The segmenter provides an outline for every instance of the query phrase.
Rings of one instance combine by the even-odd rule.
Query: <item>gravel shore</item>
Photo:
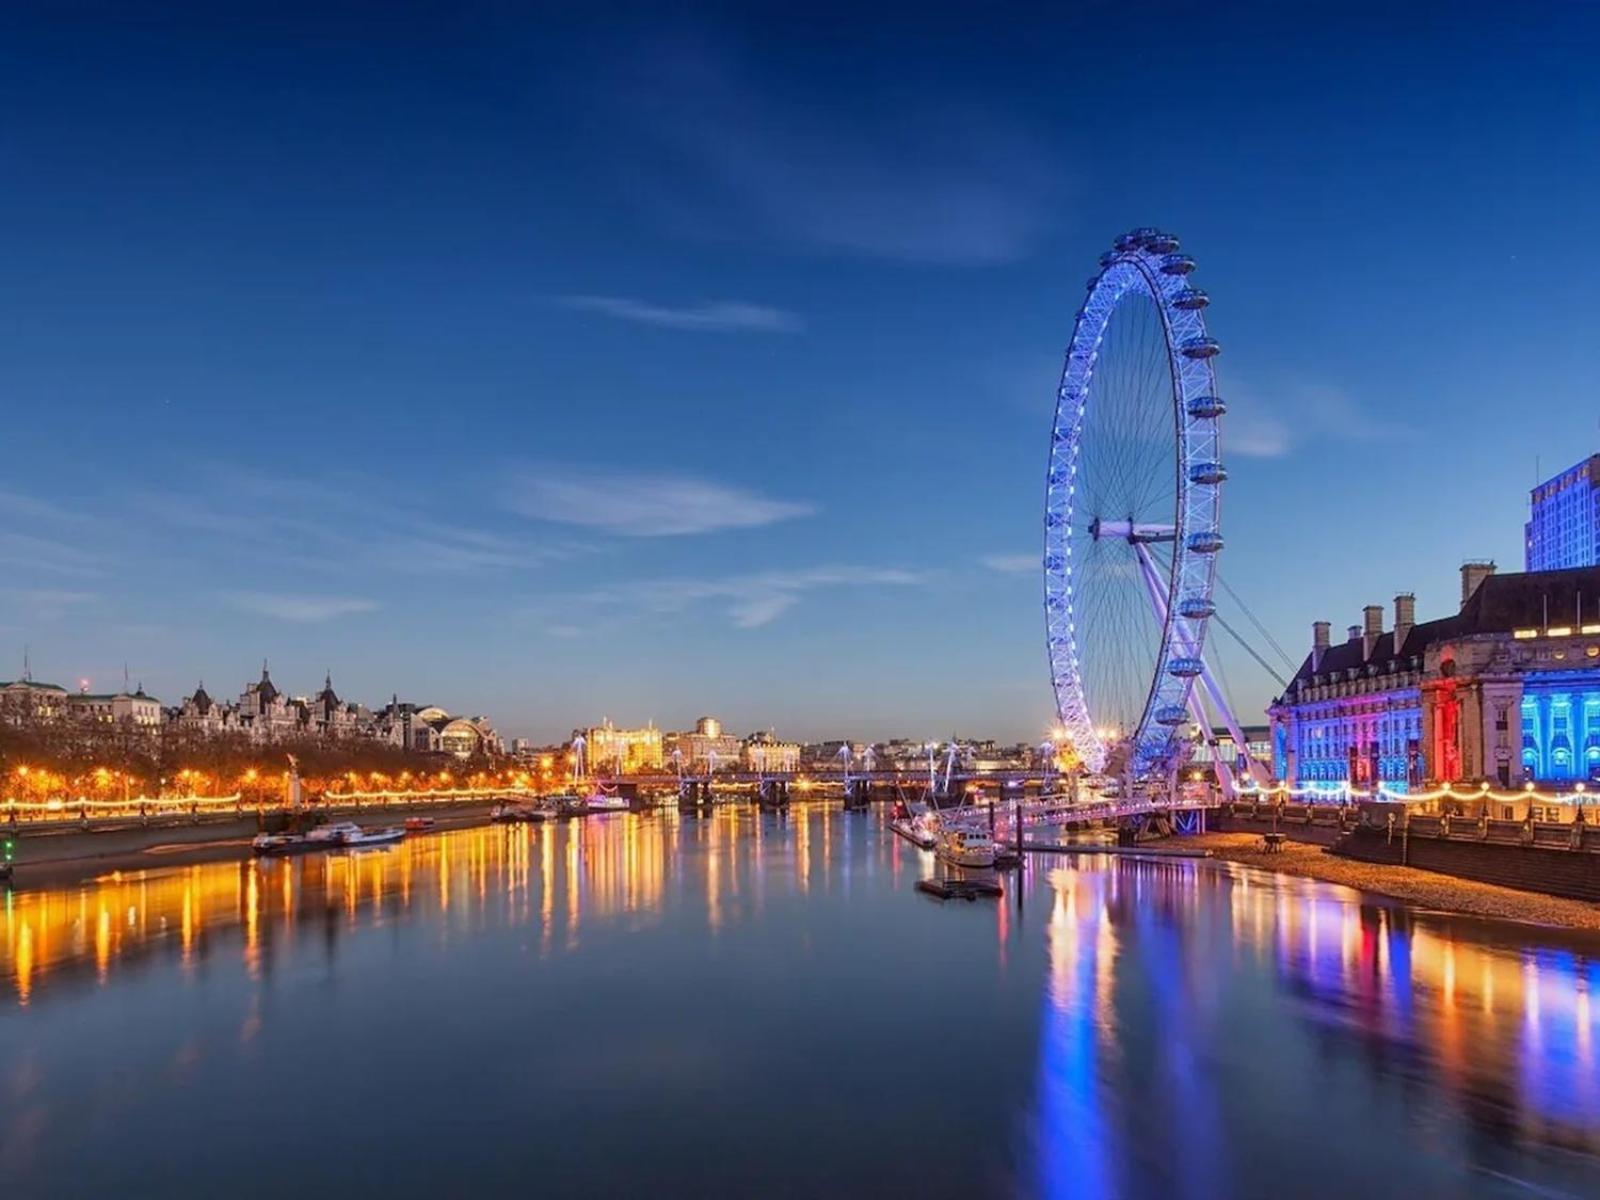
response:
[[[1165,839],[1151,844],[1209,850],[1215,858],[1275,872],[1314,879],[1386,896],[1428,909],[1566,928],[1600,931],[1600,905],[1520,891],[1413,868],[1366,863],[1325,853],[1322,847],[1289,841],[1276,853],[1264,853],[1259,833],[1208,833],[1203,835]]]

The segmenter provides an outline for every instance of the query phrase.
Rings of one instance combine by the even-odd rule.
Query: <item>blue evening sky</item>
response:
[[[273,5],[9,4],[0,27],[0,399],[6,419],[0,486],[0,678],[16,675],[28,645],[36,678],[117,685],[124,667],[170,703],[203,678],[214,694],[235,694],[268,657],[280,687],[309,692],[330,667],[341,693],[378,703],[392,694],[491,716],[506,733],[552,738],[600,717],[678,727],[702,712],[795,736],[1037,736],[1051,720],[1037,569],[1046,442],[1060,355],[1094,261],[1116,232],[1145,223],[1173,230],[1199,260],[1227,398],[1224,576],[1297,658],[1317,617],[1348,625],[1363,605],[1414,588],[1424,619],[1454,607],[1460,559],[1486,555],[1515,570],[1530,483],[1600,447],[1600,356],[1591,255],[1600,185],[1600,7],[1588,4],[781,6]],[[1225,660],[1239,707],[1259,713],[1273,682],[1246,660]]]

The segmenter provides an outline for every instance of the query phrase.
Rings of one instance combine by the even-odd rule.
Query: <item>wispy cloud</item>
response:
[[[1041,569],[1041,555],[1035,554],[993,554],[981,556],[980,562],[991,570],[1005,574],[1023,574],[1032,573]]]
[[[816,508],[809,503],[771,498],[746,489],[688,476],[623,474],[597,471],[581,472],[554,467],[524,471],[510,486],[506,500],[510,509],[526,517],[595,529],[631,537],[673,536],[757,527],[812,514]]]
[[[772,307],[736,301],[717,301],[685,306],[667,306],[632,298],[600,295],[574,295],[561,298],[561,303],[570,308],[598,313],[615,319],[676,330],[704,332],[752,332],[785,333],[799,332],[804,324],[796,314]]]
[[[37,588],[0,588],[0,625],[7,624],[3,614],[13,614],[28,623],[39,623],[67,618],[83,608],[98,603],[102,597],[96,592]]]
[[[253,559],[332,573],[383,571],[398,575],[466,575],[528,569],[582,552],[579,547],[545,544],[437,516],[409,505],[404,496],[389,496],[375,483],[354,483],[345,490],[307,479],[275,477],[234,468],[218,470],[203,494],[145,492],[134,498],[141,514],[149,520],[198,534],[200,547],[210,552],[213,541],[226,542],[232,554],[246,548]]]
[[[763,571],[708,578],[676,577],[637,581],[624,587],[598,589],[569,598],[572,608],[588,617],[614,618],[618,616],[673,616],[705,608],[718,612],[736,628],[753,629],[766,626],[794,608],[807,594],[820,590],[848,587],[909,586],[926,582],[928,575],[910,570],[839,565],[826,565],[808,568]],[[546,627],[553,636],[575,636],[583,627],[569,621]]]
[[[824,251],[933,263],[988,264],[1016,260],[1036,246],[1058,218],[1066,189],[1059,151],[1002,113],[948,95],[942,102],[907,104],[890,94],[854,110],[848,123],[820,110],[813,95],[786,96],[743,64],[730,47],[690,36],[654,40],[608,84],[607,91],[631,106],[623,116],[641,129],[670,168],[640,192],[680,222],[715,237],[734,233],[778,238]]]
[[[36,570],[52,574],[86,577],[104,574],[104,563],[100,555],[52,537],[41,537],[14,531],[0,531],[0,565],[22,571]]]
[[[9,517],[41,520],[58,523],[76,524],[89,520],[87,514],[66,508],[51,501],[5,488],[0,488],[0,513]]]
[[[253,615],[298,623],[320,623],[346,616],[375,611],[378,606],[374,601],[360,598],[320,596],[282,593],[246,592],[234,592],[225,594],[225,599],[240,611]]]
[[[1233,383],[1227,390],[1228,412],[1222,423],[1223,453],[1243,457],[1274,458],[1289,455],[1301,447],[1320,441],[1363,442],[1410,439],[1412,432],[1407,426],[1371,413],[1338,387],[1300,382],[1284,382],[1266,389]]]

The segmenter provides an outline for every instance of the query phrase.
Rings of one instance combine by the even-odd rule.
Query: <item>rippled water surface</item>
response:
[[[919,1195],[1122,1197],[1600,1196],[1600,942],[1416,913],[1322,885],[1193,861],[1037,860],[1001,901],[939,903],[912,890],[936,866],[869,815],[811,805],[782,818],[733,808],[705,817],[615,815],[548,827],[480,828],[420,837],[389,851],[148,871],[6,897],[0,951],[0,1189],[7,1195]]]

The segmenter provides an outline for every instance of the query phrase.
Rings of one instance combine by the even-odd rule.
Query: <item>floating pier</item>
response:
[[[918,831],[911,821],[906,819],[896,819],[890,822],[890,827],[895,833],[923,850],[933,849],[936,844],[937,839],[931,835]]]
[[[980,878],[968,879],[945,878],[941,879],[920,879],[915,885],[918,890],[941,899],[963,899],[972,901],[980,897],[999,897],[1003,895],[1003,888],[997,880]]]

